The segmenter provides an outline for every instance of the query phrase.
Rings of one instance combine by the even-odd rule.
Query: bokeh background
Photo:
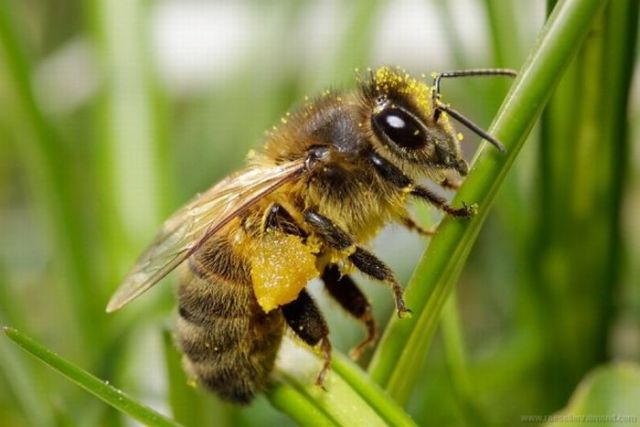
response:
[[[355,88],[355,70],[386,64],[402,66],[415,75],[471,67],[520,67],[545,20],[545,1],[499,0],[278,1],[130,0],[0,0],[0,323],[19,328],[78,365],[115,384],[160,411],[169,414],[162,332],[171,326],[174,313],[173,277],[117,314],[106,315],[103,307],[121,278],[167,216],[190,197],[242,165],[248,150],[258,147],[264,132],[305,98],[328,88]],[[460,280],[455,297],[471,384],[461,388],[450,365],[458,344],[436,337],[408,409],[419,425],[516,424],[524,414],[549,414],[565,406],[576,385],[592,368],[608,361],[640,359],[640,149],[637,143],[640,118],[640,78],[619,96],[628,99],[628,131],[615,141],[594,140],[600,117],[579,115],[582,102],[601,102],[593,97],[581,98],[580,84],[596,71],[588,52],[579,54],[541,126],[536,128],[508,177]],[[119,414],[0,338],[0,426],[129,425]],[[487,128],[509,85],[500,78],[446,81],[443,85],[445,100]],[[232,408],[198,392],[209,425],[283,426],[293,424],[261,397],[247,409]],[[406,281],[427,242],[393,225],[370,245]],[[335,346],[345,352],[361,338],[362,328],[325,299],[317,283],[310,285],[329,321]],[[392,314],[392,300],[386,288],[357,277],[374,303],[376,317],[382,326]],[[440,217],[432,208],[416,206],[416,214],[429,225]],[[463,149],[470,160],[479,138],[467,133]],[[639,62],[637,54],[629,58],[628,69]],[[462,414],[480,412],[475,422]]]

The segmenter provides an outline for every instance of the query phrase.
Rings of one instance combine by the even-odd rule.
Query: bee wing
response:
[[[226,178],[204,193],[197,196],[189,203],[178,211],[164,223],[161,230],[127,275],[108,303],[106,311],[111,312],[117,310],[149,289],[186,259],[213,235],[234,218],[252,206],[264,197],[288,182],[298,177],[305,167],[304,160],[295,160],[282,165],[274,166],[255,165]]]

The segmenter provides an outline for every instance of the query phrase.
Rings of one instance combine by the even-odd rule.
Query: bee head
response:
[[[447,114],[435,110],[431,88],[425,83],[415,79],[398,69],[383,67],[373,72],[371,80],[364,87],[364,93],[371,111],[369,117],[371,129],[374,136],[374,144],[381,146],[395,158],[397,163],[428,171],[441,170],[454,170],[464,176],[468,171],[468,166],[461,153],[459,139],[449,121]]]

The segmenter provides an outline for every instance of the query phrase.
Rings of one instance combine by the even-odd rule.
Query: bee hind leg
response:
[[[376,323],[372,313],[371,305],[363,293],[358,288],[350,277],[341,273],[336,265],[328,265],[324,270],[321,277],[329,293],[341,306],[344,309],[364,324],[367,330],[367,335],[364,340],[351,350],[350,355],[352,359],[357,360],[365,349],[376,342],[378,335]]]
[[[348,257],[349,261],[360,271],[373,279],[381,281],[390,285],[394,295],[397,312],[399,317],[403,317],[411,312],[405,305],[402,288],[391,270],[380,260],[374,255],[365,249],[356,245],[351,236],[335,224],[328,218],[311,209],[304,212],[304,217],[306,221],[325,242],[336,250],[343,251],[353,249],[351,253]]]
[[[328,338],[329,331],[326,322],[318,308],[306,290],[302,290],[296,300],[282,306],[281,309],[287,323],[294,333],[307,344],[315,348],[319,343],[323,359],[323,365],[316,379],[316,384],[324,388],[323,386],[326,375],[330,368],[331,364],[331,344]]]

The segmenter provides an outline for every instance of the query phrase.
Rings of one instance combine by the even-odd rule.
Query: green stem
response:
[[[467,358],[457,304],[456,292],[454,291],[450,295],[442,310],[441,327],[441,332],[444,344],[444,349],[446,356],[446,360],[451,377],[452,386],[458,402],[462,409],[461,414],[468,426],[483,426],[490,425],[486,416],[483,412],[479,404],[474,391],[467,365]]]
[[[409,415],[404,411],[375,383],[371,380],[361,368],[349,360],[342,353],[334,352],[333,358],[332,369],[339,375],[386,421],[388,425],[410,427],[416,425]]]
[[[417,373],[428,349],[442,309],[464,264],[498,190],[524,143],[525,139],[541,112],[552,91],[587,32],[593,19],[606,2],[599,0],[566,0],[558,6],[543,29],[537,45],[529,57],[489,131],[505,144],[507,151],[505,156],[493,150],[481,149],[476,157],[472,170],[454,201],[479,202],[478,214],[470,220],[445,218],[415,270],[406,290],[406,301],[414,313],[413,318],[404,320],[392,318],[376,351],[369,370],[373,379],[385,387],[392,396],[402,403],[406,401],[418,377]]]
[[[415,423],[402,409],[358,368],[344,356],[336,352],[333,353],[332,370],[328,373],[324,383],[325,391],[315,384],[315,378],[321,367],[320,359],[308,351],[288,342],[280,354],[282,360],[291,360],[291,364],[282,361],[277,369],[283,381],[273,385],[267,395],[274,405],[303,425],[316,425],[316,420],[304,416],[301,422],[297,417],[302,413],[300,406],[314,408],[314,413],[323,415],[317,419],[340,426],[391,426],[414,427]],[[289,401],[284,396],[293,397]]]
[[[174,427],[179,425],[148,407],[137,402],[127,395],[107,382],[99,379],[44,347],[15,329],[8,327],[3,327],[4,333],[12,340],[25,350],[67,378],[113,407],[146,425],[153,426],[159,426]]]
[[[54,426],[54,416],[51,404],[43,390],[42,376],[38,375],[34,367],[18,354],[18,350],[14,348],[9,348],[10,344],[4,340],[0,344],[0,364],[3,376],[0,380],[8,386],[7,388],[10,393],[30,424],[45,427]],[[0,265],[0,323],[4,324],[11,323],[22,323],[19,308],[15,306],[16,299],[9,290],[3,271]]]
[[[285,413],[301,426],[335,427],[339,425],[331,419],[329,415],[323,411],[311,400],[303,393],[290,384],[282,383],[276,383],[271,386],[267,393],[268,399],[275,408]]]

